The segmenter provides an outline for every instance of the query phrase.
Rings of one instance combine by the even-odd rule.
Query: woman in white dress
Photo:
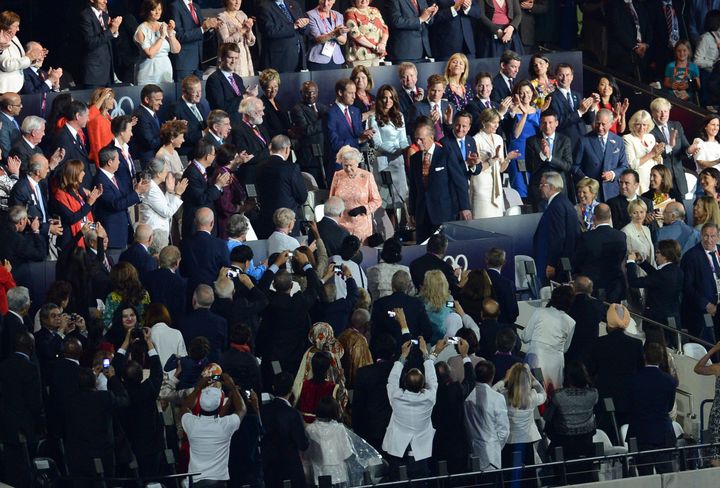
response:
[[[692,145],[699,148],[693,157],[696,163],[698,173],[705,168],[714,167],[720,168],[720,141],[718,141],[718,133],[720,130],[720,116],[716,115],[710,115],[704,122],[700,131],[700,137],[694,139]]]
[[[654,248],[649,227],[643,225],[647,212],[647,206],[639,197],[628,204],[628,212],[632,221],[625,226],[621,230],[626,236],[628,254],[635,252],[640,256],[642,260],[649,262],[654,268],[655,264],[655,255]],[[642,301],[643,293],[641,289],[635,288],[630,288],[628,299],[631,309],[641,312],[643,310]],[[638,276],[646,276],[646,273],[638,266],[637,271]]]
[[[374,177],[380,193],[385,208],[389,210],[388,215],[393,215],[392,210],[402,208],[402,202],[408,198],[408,188],[404,163],[404,152],[409,145],[404,118],[401,112],[397,92],[391,85],[382,85],[378,91],[375,106],[375,112],[370,118],[370,128],[374,130],[373,142],[376,149],[376,163],[372,168]],[[389,173],[392,180],[392,186],[385,184],[382,177],[383,172]]]
[[[143,86],[148,84],[173,83],[173,69],[168,53],[176,54],[180,52],[181,46],[176,37],[174,21],[170,19],[169,23],[159,22],[163,12],[163,5],[161,0],[144,0],[141,7],[140,16],[144,21],[138,27],[134,36],[134,40],[146,58],[136,66],[136,85]]]
[[[157,151],[155,157],[164,161],[166,170],[174,175],[177,179],[181,178],[184,168],[177,149],[181,147],[184,142],[184,135],[187,130],[187,122],[183,120],[170,120],[162,125],[160,131],[160,138],[162,146]]]
[[[664,143],[656,142],[655,137],[650,133],[654,127],[651,114],[644,110],[639,110],[633,114],[628,123],[630,131],[630,133],[623,136],[623,140],[629,167],[638,172],[640,183],[640,193],[644,193],[649,189],[650,175],[651,170],[654,165],[662,163],[662,155],[664,151]]]
[[[485,109],[479,116],[480,131],[473,137],[476,144],[479,156],[479,161],[470,180],[470,196],[472,208],[473,219],[504,216],[505,207],[502,186],[501,173],[506,171],[510,161],[519,156],[519,151],[512,151],[507,154],[502,137],[496,133],[501,118],[496,109]]]
[[[147,165],[151,178],[149,189],[139,207],[139,222],[147,224],[153,229],[153,247],[159,250],[168,245],[172,217],[182,204],[181,197],[188,185],[188,179],[183,179],[177,183],[173,174],[168,172],[164,161],[160,159],[154,159]],[[159,186],[165,183],[165,192]]]
[[[570,309],[574,296],[574,292],[570,286],[560,286],[553,290],[550,301],[545,308],[538,308],[531,316],[525,329],[518,331],[520,339],[529,345],[526,355],[526,362],[533,368],[541,368],[543,376],[545,390],[549,393],[562,387],[564,371],[564,354],[569,348],[575,328],[575,321],[567,313]]]

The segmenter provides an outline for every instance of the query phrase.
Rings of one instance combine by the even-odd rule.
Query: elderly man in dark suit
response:
[[[0,148],[2,160],[4,163],[8,156],[10,150],[17,140],[21,137],[19,116],[22,108],[22,101],[20,95],[13,93],[6,93],[0,97],[0,134]]]
[[[0,388],[4,394],[0,397],[0,439],[5,447],[3,457],[4,475],[1,480],[10,486],[19,487],[32,487],[30,461],[34,457],[39,440],[44,436],[46,426],[41,379],[38,368],[30,359],[34,353],[35,343],[32,335],[26,331],[13,336],[12,344],[14,351],[2,364],[0,370]],[[30,459],[26,458],[26,453],[30,455]]]
[[[562,257],[570,258],[575,250],[575,244],[580,232],[576,211],[566,196],[562,192],[564,185],[561,174],[554,172],[548,172],[541,177],[539,186],[542,198],[548,202],[533,237],[533,246],[538,278],[541,284],[545,283],[550,279],[557,279]]]
[[[198,4],[192,1],[178,0],[170,4],[169,11],[170,17],[175,23],[176,36],[181,45],[181,52],[174,56],[174,74],[176,80],[181,80],[190,74],[202,78],[201,63],[203,56],[203,45],[204,33],[216,28],[218,24],[218,18],[204,18]]]
[[[200,79],[194,75],[189,75],[182,80],[182,95],[173,105],[169,117],[187,121],[187,125],[183,144],[178,150],[178,154],[191,158],[197,142],[203,137],[203,130],[205,127],[210,108],[208,101],[202,98],[202,83]]]
[[[151,255],[149,250],[153,240],[153,228],[146,224],[139,223],[135,226],[133,243],[119,256],[119,262],[128,262],[134,266],[142,280],[147,274],[156,269],[158,265],[155,257]]]
[[[718,296],[717,281],[720,277],[720,257],[720,247],[718,247],[718,226],[712,223],[705,223],[701,231],[701,242],[686,252],[683,256],[681,262],[681,267],[684,277],[682,308],[683,324],[693,335],[700,336],[704,328],[703,316],[708,313],[714,318],[716,338],[720,330],[719,323],[720,315],[718,311]]]
[[[592,108],[597,100],[593,97],[583,98],[581,93],[572,90],[571,85],[574,78],[574,70],[572,66],[566,63],[559,63],[556,68],[556,78],[558,87],[552,96],[550,108],[557,114],[559,123],[557,130],[571,139],[574,147],[587,132],[586,125],[592,123],[595,114]]]
[[[21,283],[25,283],[31,277],[26,275],[28,262],[39,262],[45,260],[48,252],[45,236],[41,235],[40,228],[40,220],[36,218],[31,221],[25,208],[20,206],[13,206],[8,209],[7,220],[0,228],[0,260],[7,259],[12,264],[14,277]]]
[[[529,194],[535,208],[539,209],[541,199],[538,186],[541,176],[547,172],[552,171],[559,173],[563,178],[565,188],[569,187],[569,174],[573,161],[571,140],[566,136],[557,132],[558,122],[558,116],[551,110],[547,110],[541,113],[540,126],[540,134],[530,137],[526,143],[526,152],[525,159],[528,171],[532,174],[530,183]]]
[[[385,20],[389,29],[389,40],[387,51],[389,58],[396,62],[409,61],[413,62],[420,61],[426,58],[432,57],[428,28],[439,9],[438,5],[428,6],[427,0],[419,0],[415,2],[408,0],[390,0],[386,4]]]
[[[266,68],[275,68],[279,73],[290,72],[296,72],[306,68],[304,37],[309,20],[298,3],[294,0],[270,0],[259,4],[257,8],[258,27],[264,41],[261,51],[261,67]]]
[[[613,121],[613,113],[606,109],[600,109],[595,116],[594,130],[581,138],[575,146],[574,155],[574,163],[571,169],[572,175],[577,182],[584,177],[589,177],[601,182],[601,188],[597,198],[600,201],[604,202],[619,194],[618,186],[616,181],[628,165],[624,144],[620,137],[610,132],[609,128]]]
[[[45,120],[37,116],[32,115],[25,117],[21,126],[21,136],[12,146],[9,156],[19,158],[21,163],[20,170],[24,175],[27,171],[30,158],[36,154],[43,154],[42,150],[39,145],[45,134],[45,129],[46,125]],[[59,160],[56,157],[55,166]]]
[[[646,205],[648,215],[653,215],[653,203],[651,199],[639,195],[639,174],[634,170],[627,167],[620,175],[618,181],[620,194],[605,201],[611,209],[613,225],[614,228],[620,230],[631,221],[628,209],[628,204],[632,201],[639,199],[643,201]]]
[[[491,96],[491,100],[499,104],[502,100],[511,95],[517,77],[521,66],[521,58],[519,54],[511,50],[505,50],[500,58],[499,69],[498,74],[494,77],[492,82],[493,88]]]
[[[574,280],[575,298],[568,313],[575,321],[575,328],[570,346],[565,355],[565,361],[577,360],[587,365],[591,357],[592,348],[599,335],[599,323],[605,320],[606,314],[606,307],[603,302],[592,297],[593,289],[593,281],[586,276],[577,275]]]
[[[218,57],[219,57],[219,68],[208,77],[205,87],[208,101],[211,109],[218,109],[230,113],[236,112],[244,94],[247,92],[242,78],[234,72],[240,56],[240,49],[237,43],[225,43],[220,46]],[[256,91],[253,95],[258,95]]]
[[[212,144],[216,150],[226,142],[229,138],[231,130],[231,126],[230,119],[227,113],[221,110],[212,110],[207,117],[207,129],[201,139]]]
[[[83,164],[85,174],[81,186],[88,190],[92,189],[91,183],[95,172],[95,165],[90,163],[88,153],[86,136],[84,130],[89,119],[89,111],[86,104],[77,100],[71,102],[68,112],[69,117],[66,124],[59,132],[54,141],[54,146],[53,150],[56,151],[61,148],[64,150],[64,158],[59,164],[57,170],[66,162],[70,160],[80,160]]]
[[[487,273],[492,283],[493,292],[492,296],[498,303],[500,307],[500,313],[497,321],[502,324],[514,324],[519,314],[517,301],[515,284],[513,280],[507,278],[502,275],[502,269],[506,263],[506,253],[503,249],[497,248],[491,248],[485,254],[485,262]]]
[[[4,360],[8,358],[13,351],[16,336],[20,333],[29,332],[30,330],[26,322],[31,303],[30,296],[28,288],[21,286],[16,286],[7,291],[8,311],[3,320],[3,326],[0,332],[0,360]]]
[[[410,263],[410,271],[415,289],[419,291],[424,282],[425,275],[428,271],[435,270],[439,270],[443,272],[449,284],[451,293],[454,294],[459,291],[458,284],[458,279],[460,272],[453,270],[452,266],[444,259],[448,244],[448,240],[446,236],[442,234],[433,234],[428,240],[426,247],[426,254],[417,258]]]
[[[593,212],[593,229],[580,235],[575,252],[572,259],[573,269],[577,272],[587,276],[593,281],[596,293],[604,289],[606,301],[613,303],[619,303],[626,298],[626,283],[623,268],[623,264],[627,257],[627,240],[624,233],[611,227],[611,214],[608,205],[600,203],[596,206]]]
[[[257,226],[256,231],[260,239],[267,239],[275,229],[275,225],[273,221],[273,213],[280,208],[288,208],[294,211],[299,220],[301,216],[301,207],[307,199],[308,191],[298,165],[289,160],[291,148],[291,141],[287,136],[279,135],[273,138],[270,144],[270,158],[258,166],[256,182],[260,208],[260,216]]]
[[[230,178],[230,173],[222,173],[212,185],[208,181],[207,170],[212,164],[215,158],[215,147],[207,141],[200,140],[195,151],[195,158],[187,167],[183,175],[188,181],[188,187],[182,196],[183,202],[183,217],[182,234],[183,238],[190,236],[194,232],[195,214],[198,209],[204,207],[212,208],[216,200],[220,198],[224,187],[228,185]]]
[[[238,168],[238,175],[245,184],[254,184],[256,180],[256,172],[258,165],[268,159],[270,155],[269,150],[270,137],[263,123],[264,119],[264,106],[262,101],[256,97],[250,96],[243,99],[235,112],[230,113],[230,118],[232,129],[231,135],[232,141],[239,151],[244,151],[254,157]]]
[[[427,238],[443,223],[457,219],[468,220],[472,218],[470,207],[466,169],[463,164],[446,148],[434,143],[434,132],[431,127],[421,126],[415,130],[415,139],[420,149],[410,160],[408,210],[412,221],[416,226],[416,241],[421,242]]]
[[[323,154],[325,147],[325,141],[323,129],[323,121],[328,109],[326,105],[318,102],[318,85],[312,81],[305,81],[301,89],[302,100],[293,107],[290,112],[293,133],[296,140],[295,149],[301,169],[313,176],[320,187],[326,187],[325,183],[323,159]]]
[[[657,141],[665,144],[665,150],[663,154],[663,164],[671,170],[673,181],[673,186],[683,195],[687,194],[688,190],[683,163],[685,159],[693,156],[699,148],[695,143],[691,145],[686,137],[683,126],[680,122],[669,120],[672,106],[666,98],[655,98],[650,105],[650,109],[654,123],[654,127],[651,133]]]
[[[212,362],[220,362],[223,352],[227,347],[228,325],[226,319],[210,311],[215,300],[215,296],[212,287],[206,284],[200,284],[195,289],[192,296],[192,311],[180,319],[176,324],[177,328],[181,331],[186,344],[190,343],[194,338],[201,336],[206,337],[210,344],[210,351],[207,359]]]
[[[162,90],[159,86],[152,84],[148,84],[143,87],[140,94],[141,104],[134,112],[133,116],[137,118],[137,123],[133,129],[133,134],[130,144],[131,153],[145,165],[153,158],[161,145],[160,134],[160,121],[158,116],[158,112],[162,106],[164,95]]]
[[[324,205],[324,217],[316,224],[321,237],[325,245],[329,256],[338,255],[342,246],[342,241],[350,234],[347,230],[337,222],[345,209],[344,201],[336,195],[328,198]]]
[[[29,67],[23,70],[24,78],[23,86],[20,93],[24,95],[27,94],[42,94],[41,110],[44,116],[46,105],[46,97],[48,92],[60,90],[60,79],[63,74],[62,68],[50,68],[47,71],[42,69],[42,65],[45,59],[45,55],[36,59],[34,63]],[[35,49],[45,53],[43,46],[33,40],[26,44],[25,48],[25,52]]]
[[[123,19],[119,16],[112,18],[107,13],[107,0],[90,0],[90,6],[81,12],[78,28],[82,45],[83,63],[82,61],[84,87],[88,89],[103,86],[108,86],[114,84],[114,68],[112,42],[119,34],[119,29]]]
[[[148,292],[153,303],[161,303],[166,307],[171,316],[176,320],[186,313],[186,279],[179,274],[178,269],[181,259],[180,249],[175,246],[167,246],[160,251],[158,258],[159,267],[145,274],[142,280],[143,284]]]

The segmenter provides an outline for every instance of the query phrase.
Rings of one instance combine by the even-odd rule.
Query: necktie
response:
[[[113,175],[111,179],[112,183],[116,186],[115,187],[119,189],[119,186],[117,181],[114,175]]]
[[[105,255],[103,260],[103,264],[106,270],[109,272],[111,269],[110,263],[106,255]]]
[[[347,122],[351,129],[352,129],[353,126],[351,117],[349,111],[350,110],[346,107],[344,111],[344,114]]]
[[[86,143],[85,138],[85,136],[81,128],[77,133],[78,137],[78,140],[83,148],[84,148]]]
[[[18,131],[19,129],[20,131],[20,127],[16,119],[14,118],[11,119]]]
[[[101,13],[98,14],[98,19],[103,31],[106,30],[106,26],[104,21],[103,14]]]
[[[281,1],[276,3],[276,4],[281,10],[289,23],[294,23],[294,21],[292,16],[289,10],[285,4],[284,1]]]
[[[511,91],[512,91],[514,86],[514,82],[513,78],[508,78],[508,83],[510,90]]]
[[[230,84],[236,96],[240,96],[240,91],[239,87],[236,82],[233,75],[232,74],[228,76],[228,81]]]
[[[663,125],[661,128],[661,131],[665,139],[665,142],[669,144],[670,140],[668,129],[667,125]]]
[[[188,5],[189,10],[194,23],[197,25],[199,24],[199,19],[195,10],[195,8],[192,2],[191,1]]]
[[[419,6],[417,0],[411,0],[411,2],[417,13],[418,12],[419,14]]]
[[[122,149],[123,154],[130,173],[132,178],[133,177],[135,176],[135,169],[134,164],[128,149]]]
[[[443,138],[443,133],[441,121],[442,119],[442,113],[439,104],[432,104],[431,111],[436,111],[440,114],[440,118],[434,123],[434,132],[435,140],[439,140]]]
[[[567,100],[571,110],[575,109],[574,108],[573,103],[572,96],[570,91],[568,91],[566,95]]]
[[[153,119],[157,126],[160,127],[160,124],[159,119],[156,113],[153,113]]]
[[[253,131],[256,136],[261,140],[264,145],[266,144],[266,141],[257,128],[257,126],[252,126]]]
[[[40,210],[42,215],[42,219],[41,220],[43,223],[46,222],[46,214],[42,197],[39,184],[35,184],[34,187],[34,191],[37,201],[37,205]]]
[[[634,23],[636,32],[636,43],[641,43],[642,39],[640,26],[638,14],[633,4],[633,0],[625,0],[626,5],[629,10]]]
[[[601,150],[603,153],[603,154],[605,153],[606,145],[605,141],[603,137],[604,136],[599,136],[599,141],[601,146]]]
[[[465,160],[467,159],[466,152],[466,147],[465,143],[464,138],[459,140],[459,144],[463,160]]]
[[[548,145],[550,150],[550,154],[552,155],[553,147],[553,141],[551,137],[546,137],[545,139]]]
[[[674,48],[679,39],[679,29],[678,20],[674,9],[672,4],[672,0],[663,0],[663,6],[668,33],[669,35],[668,44],[670,48]]]
[[[485,107],[489,109],[489,108],[493,108],[491,106],[491,102],[488,100],[486,100],[485,103]]]
[[[717,258],[717,253],[713,251],[709,251],[708,254],[710,255],[713,266],[713,271],[716,277],[720,279],[720,263]]]
[[[314,112],[317,114],[318,112],[316,105],[317,104],[311,104],[311,106]]]
[[[196,105],[197,104],[190,104],[190,108],[193,113],[200,123],[201,121],[202,123],[203,119],[202,116],[199,110]]]
[[[426,188],[428,187],[429,179],[429,173],[431,162],[431,156],[428,152],[424,152],[423,157],[422,164],[423,162],[422,171],[422,175],[423,183]]]

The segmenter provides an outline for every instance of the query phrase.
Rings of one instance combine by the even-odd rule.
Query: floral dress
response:
[[[353,38],[363,36],[375,45],[379,44],[382,39],[388,34],[388,28],[384,21],[380,12],[377,8],[369,7],[362,9],[352,7],[346,11],[345,18],[350,37],[348,44],[347,57],[348,62],[353,63],[357,61],[370,62],[356,64],[376,64],[379,60],[377,53],[356,43]]]
[[[530,81],[537,94],[536,98],[532,101],[532,105],[537,108],[541,108],[544,104],[547,97],[551,95],[555,90],[557,86],[557,82],[553,79],[549,80],[548,86],[545,86],[540,83],[538,79],[534,79]]]
[[[448,83],[444,93],[443,98],[447,99],[452,107],[455,114],[460,111],[462,111],[465,107],[475,96],[472,88],[469,83],[465,83],[463,93],[459,94],[454,92]]]

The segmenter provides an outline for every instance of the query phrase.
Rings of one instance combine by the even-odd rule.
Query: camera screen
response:
[[[454,301],[449,300],[449,301],[446,302],[446,307],[449,308],[454,308]]]
[[[103,368],[107,369],[108,368],[110,367],[110,360],[106,358],[106,359],[103,360]]]
[[[389,317],[394,318],[396,315],[397,314],[393,311],[389,311],[387,312],[388,316]]]

